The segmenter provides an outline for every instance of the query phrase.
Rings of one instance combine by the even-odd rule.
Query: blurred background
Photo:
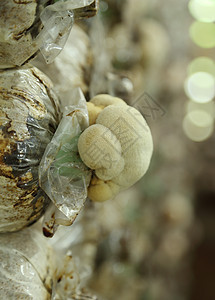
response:
[[[88,28],[94,50],[95,72],[90,89],[91,96],[100,92],[106,92],[123,98],[130,104],[138,108],[145,117],[151,129],[154,142],[154,152],[149,170],[136,186],[121,194],[114,200],[101,204],[88,204],[86,222],[89,217],[94,222],[88,222],[88,241],[85,245],[85,259],[90,256],[93,263],[93,269],[88,286],[100,299],[117,300],[211,300],[215,298],[215,162],[214,107],[215,83],[214,49],[215,45],[215,2],[211,0],[174,1],[170,0],[100,0],[100,13],[95,21],[81,25]],[[96,246],[92,248],[92,239]]]

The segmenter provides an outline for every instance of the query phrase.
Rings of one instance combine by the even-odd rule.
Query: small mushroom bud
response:
[[[100,94],[94,97],[90,100],[90,103],[92,103],[96,106],[103,108],[110,105],[122,105],[126,106],[126,102],[119,98],[111,96],[107,94]]]
[[[120,192],[120,187],[116,184],[111,181],[105,181],[100,179],[96,176],[94,176],[91,181],[90,187],[88,189],[88,197],[92,200],[96,202],[101,202],[106,201],[112,198]]]
[[[96,120],[99,114],[106,106],[111,105],[126,105],[126,104],[122,99],[105,94],[101,94],[92,98],[90,102],[87,103],[88,112],[89,116],[89,125],[95,124],[96,122]]]
[[[87,106],[89,118],[89,125],[91,125],[95,124],[97,118],[99,113],[101,112],[102,108],[98,106],[95,106],[93,103],[89,102],[88,101]]]

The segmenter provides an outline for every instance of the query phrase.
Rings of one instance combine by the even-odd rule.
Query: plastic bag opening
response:
[[[51,204],[47,210],[44,217],[43,230],[45,236],[52,237],[59,224],[60,225],[68,226],[72,224],[83,206],[87,196],[87,188],[90,182],[91,176],[91,172],[82,161],[79,155],[77,145],[79,136],[84,129],[88,127],[89,123],[86,101],[82,92],[80,89],[75,89],[71,98],[71,105],[66,105],[63,110],[63,116],[57,129],[51,141],[48,145],[41,161],[39,168],[39,180],[41,188],[42,188],[51,200]]]

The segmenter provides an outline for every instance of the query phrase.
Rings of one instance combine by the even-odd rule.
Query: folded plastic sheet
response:
[[[42,12],[40,16],[43,26],[42,30],[38,37],[38,40],[40,45],[40,50],[43,56],[47,63],[51,63],[60,52],[63,48],[65,44],[70,32],[75,19],[87,18],[95,15],[98,9],[98,0],[56,0],[54,4],[47,6]]]
[[[54,85],[54,90],[59,96],[62,102],[65,99],[70,99],[71,95],[71,89],[75,88],[80,87],[84,94],[88,94],[89,83],[91,79],[92,61],[92,49],[90,43],[89,37],[78,25],[74,24],[68,39],[65,46],[59,55],[55,59],[50,65],[44,64],[44,58],[40,54],[35,60],[34,58],[33,64],[46,74],[52,81]],[[86,82],[86,78],[88,78],[88,82]]]
[[[63,225],[67,226],[72,224],[83,206],[87,196],[87,187],[89,184],[91,176],[91,172],[84,164],[81,160],[78,151],[77,144],[80,133],[89,126],[88,114],[86,105],[86,101],[80,89],[76,89],[71,96],[71,104],[65,104],[63,111],[63,117],[51,141],[48,145],[41,161],[39,169],[39,180],[41,188],[42,188],[51,200],[51,204],[48,208],[44,216],[43,231],[45,236],[52,237],[58,225]]]

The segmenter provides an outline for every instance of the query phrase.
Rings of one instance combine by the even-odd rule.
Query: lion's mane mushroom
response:
[[[127,105],[122,99],[105,94],[100,94],[102,95],[98,95],[93,98],[92,98],[90,102],[87,102],[87,106],[89,117],[89,125],[95,124],[96,122],[96,120],[99,114],[106,106],[113,105]]]
[[[81,135],[78,142],[78,147],[81,158],[85,164],[95,172],[88,189],[88,197],[94,201],[104,201],[113,198],[118,192],[131,186],[141,178],[148,169],[153,149],[153,144],[150,130],[143,116],[134,108],[129,106],[121,99],[107,95],[97,95],[87,104],[89,113],[90,125]]]

